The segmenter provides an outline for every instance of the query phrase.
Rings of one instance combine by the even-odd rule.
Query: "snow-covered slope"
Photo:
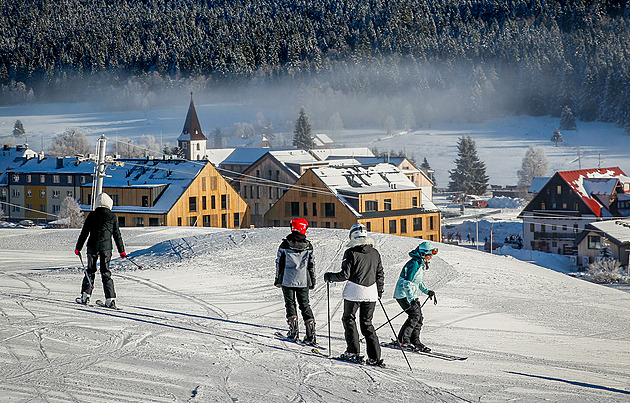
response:
[[[630,389],[630,353],[628,348],[630,295],[511,258],[443,244],[426,277],[428,287],[435,290],[439,303],[424,306],[425,325],[422,340],[434,350],[469,356],[467,361],[450,362],[408,353],[412,373],[398,350],[383,349],[386,370],[337,362],[309,354],[310,350],[275,339],[273,333],[286,328],[281,292],[273,284],[276,249],[287,230],[270,228],[226,231],[214,229],[150,228],[123,230],[132,257],[144,270],[118,258],[113,265],[120,311],[83,307],[73,302],[79,291],[82,273],[73,252],[77,230],[0,229],[0,401],[239,401],[243,402],[296,401],[408,402],[413,401],[629,401]],[[322,273],[338,270],[347,238],[346,230],[310,229],[308,235],[314,244],[319,285],[310,294],[320,343],[328,345],[327,303],[330,299],[332,350],[337,355],[345,350],[341,320],[341,284],[332,284],[328,300]],[[397,275],[418,240],[374,233],[386,272],[386,292],[382,302],[391,318],[400,311],[391,296]],[[388,340],[393,333],[387,325],[378,331],[381,340]],[[385,322],[384,312],[377,307],[375,326]],[[102,298],[102,286],[98,277],[93,299]],[[393,321],[397,331],[404,320],[403,315]]]

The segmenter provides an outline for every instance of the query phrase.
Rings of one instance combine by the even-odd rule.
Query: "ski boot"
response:
[[[287,336],[288,339],[295,341],[299,341],[299,335],[298,320],[297,316],[293,316],[287,319],[287,321],[289,326],[289,330]]]
[[[375,366],[383,368],[385,368],[385,365],[383,359],[375,360],[377,359],[368,358],[368,359],[366,362],[367,365],[371,366]]]
[[[81,296],[77,298],[76,297],[76,302],[84,305],[88,305],[89,304],[90,296],[88,293],[84,292],[83,292]]]
[[[351,353],[346,351],[339,356],[339,359],[355,363],[363,364],[365,358],[357,353]]]
[[[316,347],[317,346],[315,328],[315,323],[313,319],[309,320],[305,323],[306,332],[306,336],[303,341],[304,344]]]
[[[115,300],[111,298],[107,298],[105,302],[105,306],[108,308],[115,309],[117,309],[115,302]]]
[[[431,348],[428,347],[419,341],[409,345],[412,346],[414,351],[418,352],[422,352],[427,353],[431,351]]]

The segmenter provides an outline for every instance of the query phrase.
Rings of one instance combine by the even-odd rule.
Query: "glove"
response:
[[[274,282],[274,286],[280,288],[281,288],[281,283],[278,278],[275,278]]]
[[[309,288],[309,290],[313,290],[315,287],[315,285],[313,284],[307,288]]]
[[[324,274],[324,282],[328,283],[332,282],[331,279],[331,273],[327,272],[325,273]]]
[[[121,259],[125,259],[127,256],[126,252],[121,252],[120,255]]]
[[[428,294],[429,298],[433,300],[434,301],[434,305],[437,305],[437,298],[434,291],[433,290],[429,290]]]
[[[378,290],[378,298],[381,299],[383,294],[383,291],[382,290]]]
[[[80,250],[76,249],[74,251],[75,255],[80,255]]]

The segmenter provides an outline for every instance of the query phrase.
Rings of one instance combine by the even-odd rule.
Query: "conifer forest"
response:
[[[106,87],[138,82],[142,87],[173,86],[192,81],[206,89],[237,83],[315,82],[321,93],[388,98],[403,93],[409,98],[426,100],[422,107],[413,104],[419,121],[444,94],[458,101],[452,113],[469,120],[501,113],[558,116],[566,106],[581,120],[613,122],[630,129],[630,8],[623,0],[475,0],[53,0],[0,1],[0,104],[75,100]]]

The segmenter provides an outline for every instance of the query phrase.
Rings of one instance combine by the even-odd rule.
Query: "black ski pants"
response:
[[[409,316],[401,328],[398,335],[398,341],[401,343],[407,343],[418,344],[420,341],[420,333],[423,323],[423,317],[420,304],[417,299],[410,302],[405,298],[397,299],[397,301],[402,308],[407,314]]]
[[[303,319],[305,323],[310,320],[314,320],[314,316],[309,303],[309,291],[308,287],[288,287],[282,286],[287,319],[293,317],[297,317],[296,300],[297,298],[297,303],[302,314]]]
[[[360,353],[360,348],[359,337],[356,325],[356,314],[359,310],[359,323],[361,332],[365,338],[368,358],[376,360],[380,360],[381,356],[381,352],[379,340],[372,322],[373,315],[375,310],[376,302],[360,302],[344,300],[344,310],[342,318],[342,322],[344,327],[344,333],[347,345],[347,352],[352,353]]]
[[[87,252],[87,256],[88,264],[87,273],[89,277],[89,282],[86,276],[83,277],[82,288],[81,293],[85,292],[91,295],[95,279],[95,275],[97,268],[97,263],[100,259],[100,269],[105,298],[115,298],[116,296],[114,286],[114,282],[111,276],[110,266],[110,262],[112,254],[112,250],[93,251],[88,249]]]

